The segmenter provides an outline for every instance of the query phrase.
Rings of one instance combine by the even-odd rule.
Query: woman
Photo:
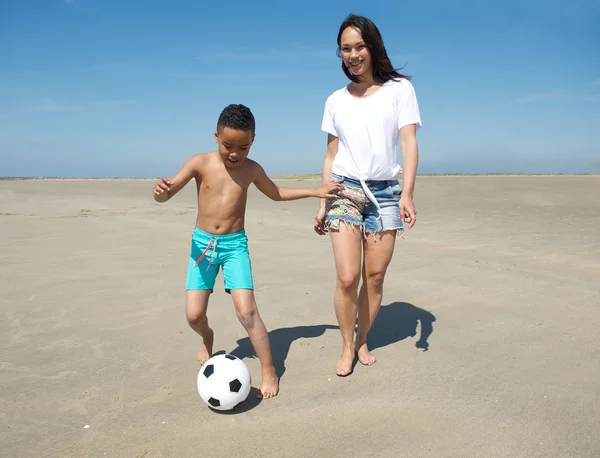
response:
[[[367,347],[367,335],[380,309],[384,278],[394,250],[396,235],[403,231],[405,222],[411,229],[416,221],[416,211],[413,202],[413,196],[418,158],[417,129],[421,127],[420,113],[414,89],[408,77],[397,72],[393,67],[387,54],[380,32],[372,21],[362,16],[350,15],[342,23],[337,37],[338,53],[342,61],[342,69],[351,82],[327,97],[321,129],[328,133],[327,150],[322,169],[322,183],[334,179],[339,180],[346,186],[337,198],[323,200],[314,222],[314,229],[321,236],[329,231],[333,249],[337,276],[334,298],[335,310],[343,341],[342,353],[334,371],[340,376],[350,375],[356,354],[362,364],[370,366],[377,360]],[[399,138],[402,151],[402,170],[397,161],[396,146]],[[397,176],[403,169],[403,188]],[[354,331],[358,315],[358,327],[355,340]],[[361,276],[363,281],[359,292],[358,287]]]

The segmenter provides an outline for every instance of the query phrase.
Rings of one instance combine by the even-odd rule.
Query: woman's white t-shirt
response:
[[[332,168],[332,173],[361,181],[366,189],[365,180],[384,180],[397,179],[401,168],[397,160],[397,148],[400,128],[410,124],[416,124],[418,129],[422,126],[419,107],[414,88],[409,80],[402,78],[397,80],[391,80],[385,83],[372,95],[362,98],[353,97],[346,87],[333,92],[327,99],[322,122],[322,130],[337,137],[339,141],[338,151],[335,157]]]

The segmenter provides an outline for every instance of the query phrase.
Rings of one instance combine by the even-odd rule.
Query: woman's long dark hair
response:
[[[371,57],[373,77],[378,84],[382,84],[392,79],[404,78],[410,80],[410,76],[399,73],[392,65],[391,61],[387,54],[381,34],[379,30],[371,20],[363,16],[351,14],[345,18],[340,27],[337,39],[338,48],[337,53],[338,57],[341,57],[341,37],[344,30],[348,27],[355,27],[360,31],[361,35],[369,50]],[[360,79],[352,74],[342,60],[342,68],[346,76],[355,83],[359,83]]]

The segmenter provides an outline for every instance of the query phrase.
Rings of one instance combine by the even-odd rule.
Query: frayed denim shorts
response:
[[[338,193],[337,197],[326,199],[326,224],[330,229],[338,230],[341,222],[357,227],[365,234],[394,230],[400,234],[403,230],[403,224],[400,218],[399,202],[402,190],[398,180],[366,180],[365,184],[378,204],[379,208],[374,204],[365,191],[360,180],[350,178],[333,174],[332,179],[340,182],[344,185],[344,189]]]

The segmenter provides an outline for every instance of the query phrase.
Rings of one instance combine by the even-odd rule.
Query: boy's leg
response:
[[[219,242],[223,253],[223,276],[226,291],[231,293],[237,316],[247,333],[260,361],[262,369],[262,381],[258,398],[269,398],[278,394],[278,378],[272,360],[271,350],[267,331],[258,310],[254,295],[254,288],[251,264],[247,237],[244,230],[225,238],[221,238]]]
[[[198,361],[203,365],[212,355],[214,335],[213,331],[209,326],[206,314],[211,290],[188,290],[186,293],[186,317],[190,327],[202,337],[203,342],[198,353]]]
[[[198,361],[203,365],[212,355],[212,350],[214,334],[208,323],[206,312],[210,295],[214,288],[215,281],[219,270],[218,256],[211,252],[214,248],[214,241],[211,235],[195,228],[193,236],[186,283],[186,317],[190,327],[202,337],[203,343],[198,354]]]
[[[251,342],[261,363],[262,373],[262,380],[259,393],[258,398],[270,398],[278,394],[278,378],[272,360],[270,344],[267,331],[258,310],[254,295],[254,291],[249,289],[232,289],[231,293],[237,315],[240,322],[247,332]]]

